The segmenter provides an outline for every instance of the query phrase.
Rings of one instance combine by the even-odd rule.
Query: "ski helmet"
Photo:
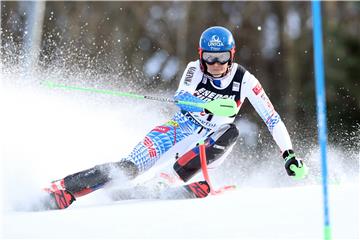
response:
[[[235,42],[232,33],[227,29],[223,27],[219,26],[215,26],[207,29],[203,32],[200,38],[199,43],[199,52],[200,62],[203,70],[206,70],[206,66],[203,57],[203,52],[230,52],[230,57],[228,61],[230,66],[232,64],[235,54]],[[217,60],[221,63],[226,63],[219,60]]]

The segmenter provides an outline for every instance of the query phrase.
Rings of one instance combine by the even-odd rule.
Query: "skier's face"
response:
[[[213,63],[215,64],[211,64],[211,65],[206,63],[207,69],[207,70],[212,76],[216,77],[220,77],[224,74],[225,74],[228,68],[228,63],[222,64],[218,62]]]

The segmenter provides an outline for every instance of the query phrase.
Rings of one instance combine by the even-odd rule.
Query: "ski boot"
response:
[[[48,195],[48,197],[43,200],[43,206],[45,210],[47,210],[64,209],[68,207],[76,200],[73,194],[64,188],[64,179],[63,179],[56,181],[52,182],[51,186],[49,188],[45,188],[43,189]]]

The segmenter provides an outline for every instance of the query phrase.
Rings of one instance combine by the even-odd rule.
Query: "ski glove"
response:
[[[293,178],[297,180],[299,179],[303,179],[308,173],[308,169],[301,159],[297,159],[293,151],[294,150],[287,150],[283,152],[283,157],[285,160],[285,168],[289,176],[293,176]]]
[[[181,92],[173,98],[176,101],[183,101],[195,103],[205,103],[205,101],[194,96],[188,92]],[[200,107],[188,105],[186,104],[176,103],[176,104],[180,109],[184,111],[195,112],[202,112],[204,109]]]

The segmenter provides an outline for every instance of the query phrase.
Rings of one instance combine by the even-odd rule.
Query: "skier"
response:
[[[180,109],[169,121],[151,130],[142,141],[137,144],[127,157],[117,162],[107,163],[67,176],[60,180],[55,181],[46,190],[52,197],[48,207],[52,209],[60,209],[68,207],[75,199],[91,192],[121,177],[127,180],[132,180],[143,174],[156,165],[166,164],[171,166],[167,176],[171,176],[186,182],[193,178],[201,169],[198,144],[200,140],[204,140],[206,148],[207,162],[212,167],[220,164],[231,150],[236,141],[239,134],[237,127],[233,123],[236,115],[228,117],[214,115],[208,111],[201,108],[177,103]],[[199,43],[199,59],[188,64],[182,76],[178,89],[173,99],[177,100],[203,103],[220,98],[229,98],[235,100],[239,111],[245,99],[248,99],[267,126],[282,154],[286,171],[289,176],[304,177],[307,173],[305,164],[296,157],[287,129],[272,104],[258,80],[242,66],[234,62],[235,52],[235,43],[232,33],[224,27],[216,26],[207,29],[202,33]],[[195,197],[205,197],[210,191],[209,186],[205,180],[190,184],[189,192],[193,192]]]

